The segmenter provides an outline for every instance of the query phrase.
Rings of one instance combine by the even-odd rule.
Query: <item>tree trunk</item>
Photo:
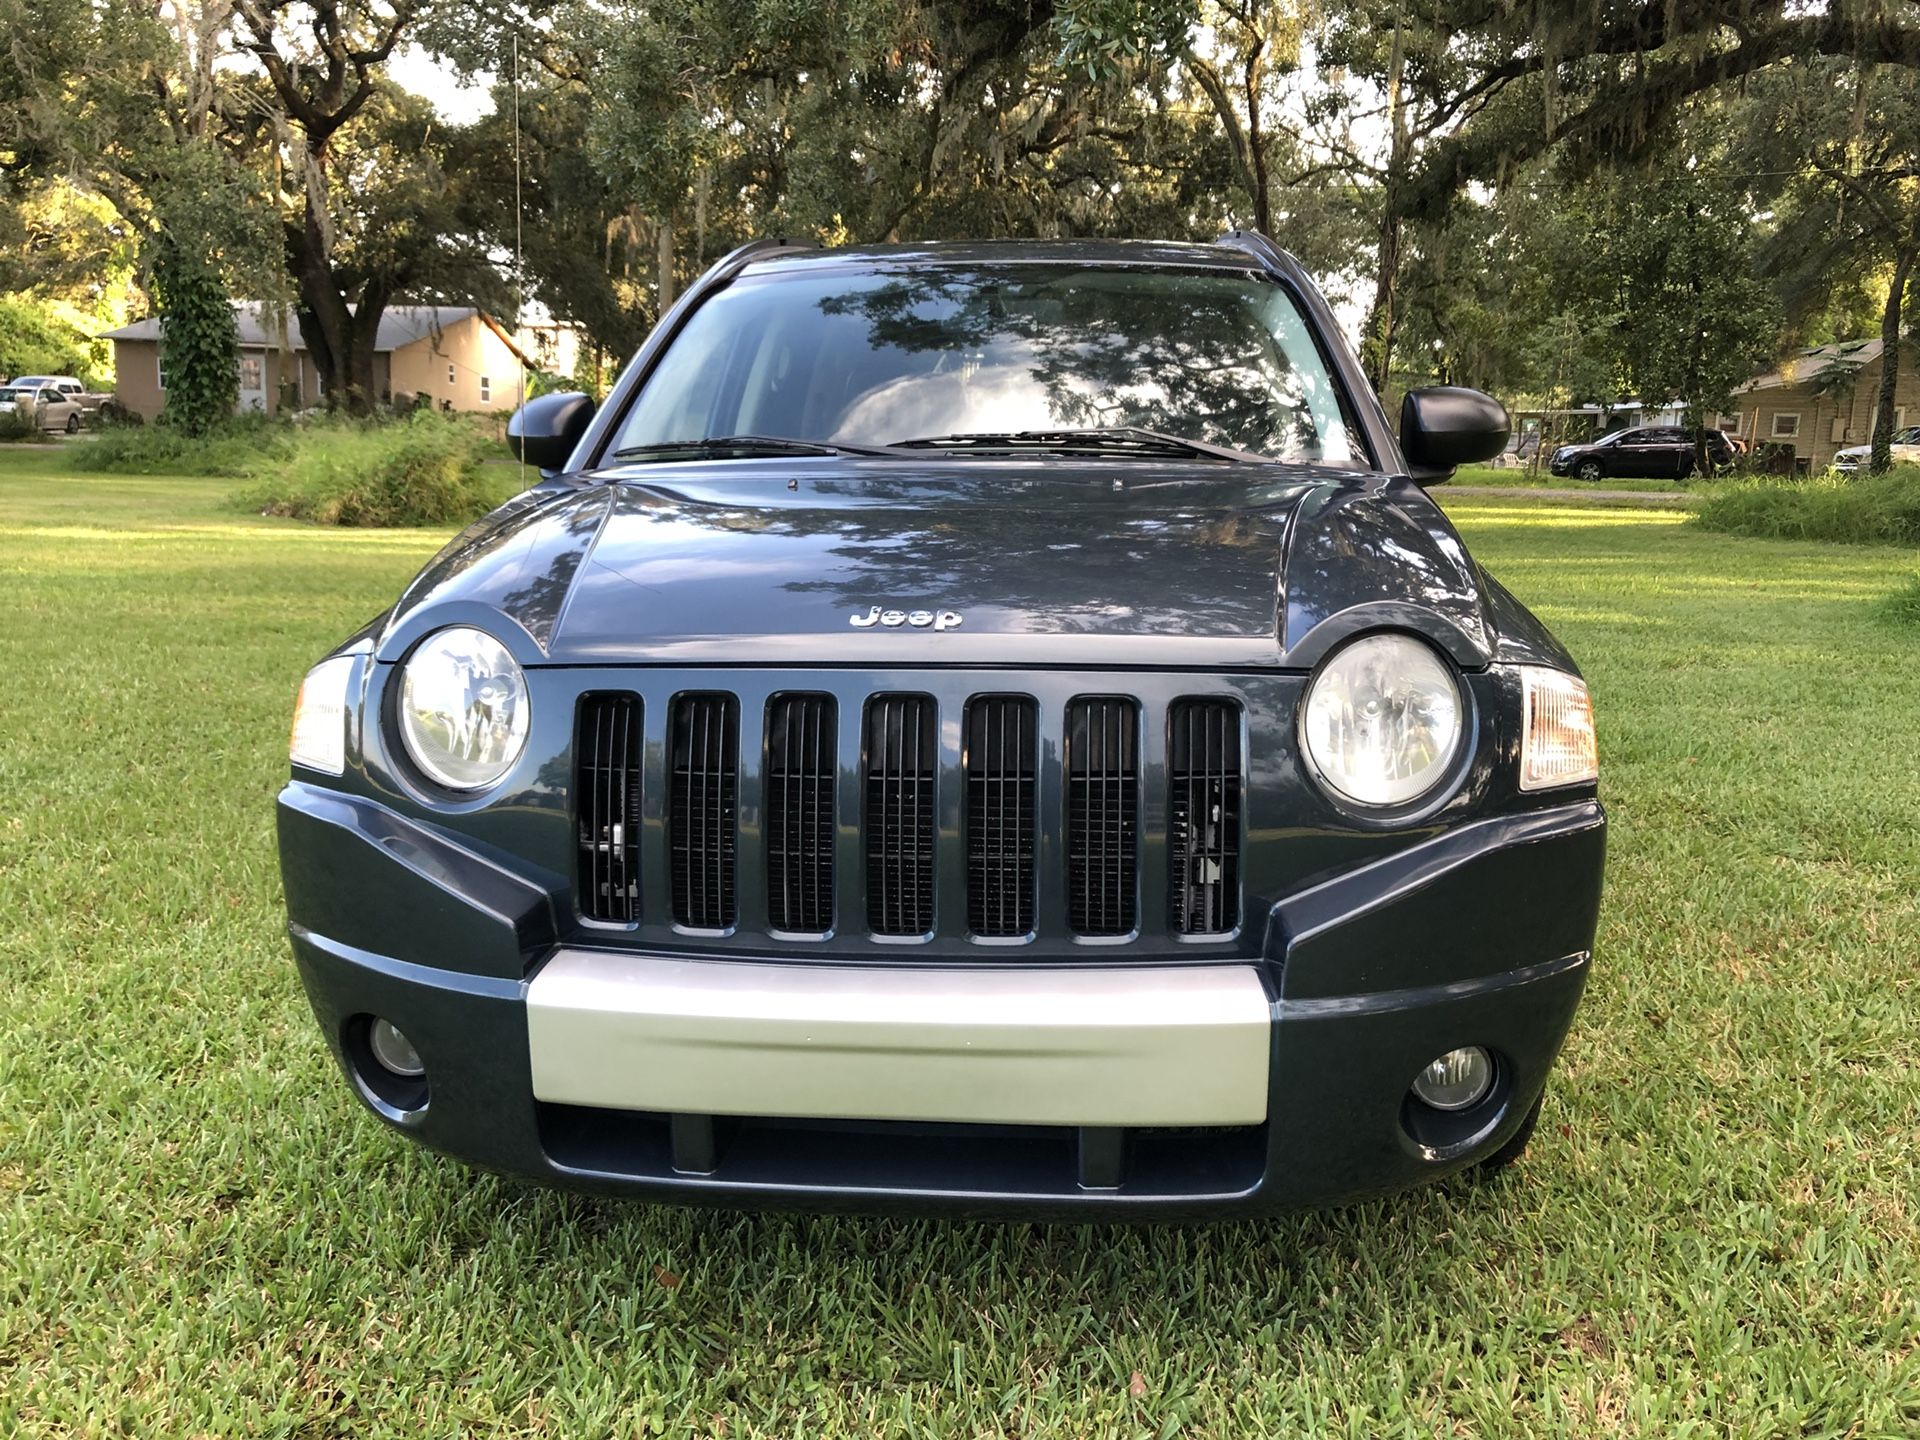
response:
[[[1899,373],[1901,323],[1905,293],[1916,259],[1920,257],[1920,246],[1910,231],[1909,243],[1897,253],[1882,319],[1882,371],[1874,410],[1868,469],[1870,474],[1883,474],[1890,468],[1896,392]],[[1920,230],[1920,218],[1916,218],[1916,230]]]
[[[357,414],[367,414],[380,399],[376,376],[376,346],[379,325],[391,292],[371,282],[363,286],[358,305],[350,305],[331,260],[322,211],[326,197],[309,186],[301,224],[287,223],[284,233],[289,267],[297,284],[299,328],[320,383],[326,408]]]
[[[1405,61],[1404,30],[1397,15],[1388,62],[1387,93],[1390,124],[1390,144],[1386,180],[1381,196],[1382,214],[1379,228],[1375,292],[1363,341],[1363,365],[1378,396],[1385,402],[1390,382],[1391,360],[1396,324],[1397,282],[1401,259],[1403,232],[1400,197],[1410,158],[1411,145],[1402,84]]]
[[[658,277],[657,282],[657,314],[663,317],[675,299],[674,261],[674,213],[670,210],[656,223]]]
[[[1262,121],[1260,84],[1265,41],[1263,37],[1250,48],[1244,72],[1245,98],[1248,112],[1247,147],[1255,229],[1265,236],[1271,233],[1270,183]]]

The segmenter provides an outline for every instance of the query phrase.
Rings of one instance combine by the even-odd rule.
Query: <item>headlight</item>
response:
[[[1545,667],[1521,666],[1524,694],[1523,745],[1519,788],[1530,791],[1598,780],[1597,745],[1591,701],[1587,685],[1577,677]]]
[[[404,664],[398,723],[407,753],[424,773],[439,784],[455,790],[479,790],[496,782],[511,768],[523,750],[530,725],[530,703],[521,668],[497,639],[477,629],[457,627],[436,632],[419,645]]]
[[[1340,796],[1362,806],[1387,807],[1406,804],[1430,792],[1446,775],[1463,739],[1463,701],[1452,667],[1428,645],[1407,635],[1381,632],[1349,642],[1324,664],[1309,689],[1302,714],[1305,753],[1322,781]]]
[[[344,773],[346,712],[353,662],[352,656],[340,656],[322,662],[309,671],[298,692],[290,736],[290,757],[293,763],[337,776]]]

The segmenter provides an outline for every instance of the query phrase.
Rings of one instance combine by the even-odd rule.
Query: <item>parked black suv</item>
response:
[[[1696,434],[1680,427],[1648,426],[1614,432],[1588,444],[1560,446],[1554,453],[1550,463],[1551,474],[1589,480],[1618,477],[1678,479],[1693,474],[1697,467]],[[1711,429],[1704,431],[1709,464],[1716,468],[1732,462],[1734,448],[1722,431]]]
[[[546,479],[455,539],[396,602],[309,673],[299,701],[279,833],[293,948],[321,1027],[361,1100],[401,1132],[484,1166],[615,1193],[738,1205],[1114,1214],[1256,1211],[1349,1198],[1512,1158],[1525,1143],[1590,967],[1605,847],[1590,696],[1566,650],[1469,553],[1423,486],[1502,449],[1509,418],[1489,397],[1446,387],[1406,395],[1397,439],[1320,296],[1295,261],[1256,235],[1212,245],[1105,243],[746,248],[716,265],[659,324],[598,411],[584,395],[531,400],[509,431]]]

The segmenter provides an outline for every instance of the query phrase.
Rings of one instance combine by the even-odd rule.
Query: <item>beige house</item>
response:
[[[434,306],[390,306],[382,315],[376,338],[375,385],[381,399],[400,403],[416,395],[437,408],[483,412],[510,409],[519,402],[521,371],[532,364],[525,351],[492,316],[474,307]],[[240,346],[238,410],[270,414],[317,405],[323,400],[320,379],[291,314],[253,303],[235,304]],[[160,321],[150,317],[102,336],[114,343],[119,402],[150,420],[165,407],[165,378],[160,356]]]
[[[1825,469],[1840,448],[1870,442],[1882,370],[1882,341],[1875,339],[1832,343],[1802,351],[1779,368],[1750,380],[1736,392],[1741,436],[1753,442],[1791,445],[1802,468]],[[1895,428],[1920,422],[1920,374],[1904,355],[1895,390]]]

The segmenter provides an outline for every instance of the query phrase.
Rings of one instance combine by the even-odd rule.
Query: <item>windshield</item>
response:
[[[1304,315],[1281,286],[1243,274],[1041,265],[746,277],[711,298],[691,316],[626,416],[613,443],[614,451],[733,436],[769,436],[824,444],[886,445],[937,437],[1131,428],[1299,463],[1366,464]]]

